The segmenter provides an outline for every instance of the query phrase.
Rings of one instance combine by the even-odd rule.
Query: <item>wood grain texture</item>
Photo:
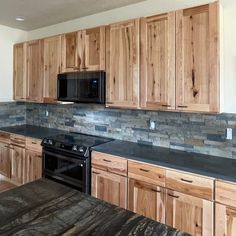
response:
[[[236,184],[234,183],[229,183],[222,181],[218,181],[218,179],[215,183],[215,198],[216,202],[224,204],[228,206],[231,206],[236,208]]]
[[[106,106],[112,107],[133,108],[137,108],[139,105],[139,60],[140,56],[139,23],[139,19],[136,19],[114,24],[107,26],[106,31],[106,98]]]
[[[0,142],[0,174],[9,178],[11,177],[11,165],[10,154],[10,150],[8,144],[7,144]]]
[[[166,224],[176,228],[184,231],[194,236],[213,236],[214,234],[213,222],[214,218],[213,212],[214,206],[213,202],[205,200],[188,195],[173,191],[167,190],[166,207]]]
[[[26,74],[26,65],[27,65],[26,61],[27,55],[26,57],[27,51],[27,44],[25,43],[18,43],[20,44],[15,44],[14,47],[13,52],[14,50],[14,62],[13,69],[14,67],[13,76],[13,99],[19,101],[25,100],[26,98],[26,79],[27,81]]]
[[[127,176],[127,159],[120,157],[108,154],[97,152],[93,151],[92,153],[91,164],[92,162],[92,167],[104,170],[105,171],[121,175],[126,176]]]
[[[128,194],[128,209],[134,212],[142,215],[162,223],[165,223],[165,193],[164,189],[156,185],[155,185],[138,180],[130,178],[129,177]]]
[[[27,43],[27,100],[29,100],[33,102],[42,102],[43,92],[43,59],[44,61],[43,54],[43,45],[42,40],[35,40]]]
[[[127,208],[127,177],[122,176],[104,171],[100,169],[92,168],[92,196],[121,207],[125,209]]]
[[[10,143],[10,134],[9,133],[0,131],[0,142],[8,144]]]
[[[192,195],[197,197],[206,199],[211,200],[213,200],[214,196],[214,181],[215,180],[204,177],[190,174],[190,173],[179,172],[170,170],[166,170],[166,187],[173,190]]]
[[[51,101],[55,103],[57,99],[57,76],[61,71],[61,35],[57,36],[55,36],[43,39],[43,45],[44,43],[43,51],[44,49],[43,55],[44,59],[43,74],[43,100],[47,102]]]
[[[16,146],[22,147],[25,148],[25,136],[15,134],[11,134],[10,137],[10,144]]]
[[[37,152],[30,150],[26,150],[24,159],[23,160],[23,184],[34,181],[38,179],[42,178],[42,152]]]
[[[8,180],[9,179],[4,177],[6,176],[1,176],[0,174],[0,193],[7,191],[16,187],[18,186],[16,185],[15,185]]]
[[[175,110],[175,12],[144,18],[141,19],[141,107],[145,109],[164,110]]]
[[[205,6],[176,11],[176,109],[186,111],[213,112],[219,112],[219,31],[219,10],[218,1]]]
[[[215,209],[215,235],[218,236],[234,236],[236,231],[236,208],[230,207],[220,204],[217,203]]]
[[[155,184],[161,186],[165,186],[165,169],[161,168],[157,166],[143,163],[139,162],[133,161],[128,160],[128,177],[131,178],[142,181],[144,181],[151,184]]]
[[[42,140],[29,137],[26,137],[25,141],[26,139],[26,149],[40,153],[42,153],[42,148],[41,144]]]
[[[102,27],[98,27],[85,30],[85,34],[84,38],[85,42],[85,70],[105,70],[105,26],[100,26]]]
[[[118,235],[121,236],[133,235],[140,236],[154,236],[158,235],[167,236],[188,236],[189,234],[182,232],[126,210],[115,206],[72,189],[54,182],[45,180],[41,180],[25,185],[19,188],[13,189],[7,192],[1,193],[0,198],[0,235],[16,235],[23,236],[31,234],[38,235],[59,235],[108,236]]]

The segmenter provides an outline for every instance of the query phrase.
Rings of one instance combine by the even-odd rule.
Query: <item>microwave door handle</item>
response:
[[[52,152],[45,150],[43,150],[43,155],[50,155],[55,157],[61,159],[73,162],[73,163],[77,163],[82,164],[85,162],[83,161],[78,159],[70,158],[69,156],[65,156]]]

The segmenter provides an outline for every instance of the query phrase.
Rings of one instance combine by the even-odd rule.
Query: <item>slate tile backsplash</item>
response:
[[[3,102],[5,103],[0,103],[0,127],[12,126],[17,125],[22,125],[26,123],[26,108],[25,103],[15,102]]]
[[[146,144],[168,147],[175,149],[232,158],[236,158],[236,114],[223,114],[215,115],[187,113],[161,112],[134,110],[107,109],[100,105],[77,104],[69,105],[58,105],[40,104],[26,103],[26,122],[28,124],[73,131],[103,136]],[[225,140],[225,131],[226,127],[233,128],[233,140]],[[156,130],[150,130],[149,126],[150,121],[156,121]],[[50,114],[46,118],[46,109]]]

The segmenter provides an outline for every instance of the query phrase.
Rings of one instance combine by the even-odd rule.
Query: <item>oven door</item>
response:
[[[79,158],[78,156],[74,156],[65,152],[60,152],[44,148],[43,151],[43,169],[44,177],[48,178],[75,188],[83,192],[89,193],[89,185],[88,181],[89,181],[88,165],[87,160],[83,158]]]

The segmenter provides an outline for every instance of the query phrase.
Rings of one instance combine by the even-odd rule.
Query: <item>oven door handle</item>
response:
[[[70,161],[74,163],[84,164],[85,162],[85,160],[75,159],[77,158],[72,158],[68,156],[61,155],[56,153],[45,150],[43,150],[43,155],[45,158],[45,155],[50,155],[55,157],[61,159],[68,161]]]

